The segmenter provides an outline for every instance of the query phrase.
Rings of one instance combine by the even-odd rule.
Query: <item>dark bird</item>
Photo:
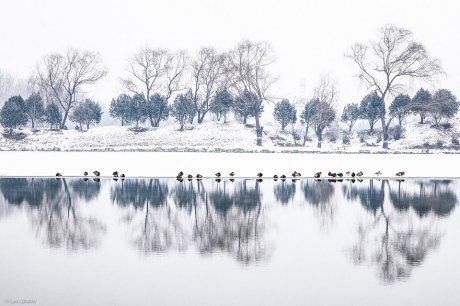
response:
[[[183,171],[180,171],[177,176],[178,178],[183,176],[184,172],[183,174]]]
[[[84,176],[88,176],[88,172],[86,170],[84,173]]]
[[[360,171],[355,175],[359,177],[363,176],[363,172],[361,171]]]
[[[321,177],[322,172],[318,172],[314,174],[314,178],[318,178]]]
[[[118,171],[116,171],[112,173],[114,177],[118,177]]]
[[[259,172],[257,175],[258,178],[259,176],[259,178],[263,177],[263,174]]]
[[[278,180],[278,175],[275,174],[273,177],[274,180]]]
[[[299,175],[301,174],[296,171],[295,170],[292,174],[292,177],[294,177],[301,176]]]
[[[234,171],[233,173],[232,171],[229,175],[232,177],[235,175]]]
[[[350,171],[346,171],[346,173],[345,174],[349,176],[351,173]]]
[[[192,180],[193,179],[193,175],[189,174],[187,176],[188,180]]]
[[[283,180],[287,179],[286,178],[286,174],[285,176],[284,174],[279,177]]]
[[[58,172],[57,174],[56,172],[56,177],[62,177],[62,174]]]
[[[352,172],[351,175],[351,177],[355,177],[356,176],[355,172]]]
[[[98,171],[93,171],[93,174],[98,177],[100,176],[100,172]]]
[[[381,171],[377,171],[376,173],[375,171],[375,175],[379,176],[383,174],[382,173]]]
[[[219,172],[218,172],[214,175],[219,178],[220,176],[221,178],[221,173]]]
[[[328,176],[335,177],[338,175],[335,173],[328,172]]]
[[[124,179],[125,178],[125,174],[121,174],[120,177]]]
[[[343,177],[343,173],[337,173],[338,178],[339,177]]]
[[[399,176],[404,176],[405,174],[405,172],[403,171],[399,171],[401,172],[397,172],[396,175],[396,176],[401,177]]]
[[[197,179],[201,179],[204,177],[200,174],[197,174],[196,177]]]

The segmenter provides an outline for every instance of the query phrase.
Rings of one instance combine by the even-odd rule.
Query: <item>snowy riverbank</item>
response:
[[[179,170],[195,175],[199,173],[205,176],[213,176],[215,172],[220,171],[224,175],[234,170],[237,177],[254,177],[259,171],[266,176],[285,174],[289,175],[295,170],[299,171],[303,177],[311,176],[318,171],[325,173],[332,171],[343,172],[348,171],[363,171],[366,176],[372,176],[378,170],[382,171],[384,176],[393,176],[398,171],[405,171],[408,177],[460,177],[457,166],[460,162],[460,155],[454,154],[307,154],[259,153],[218,153],[142,152],[11,152],[0,152],[0,176],[54,176],[57,171],[66,176],[80,176],[85,171],[91,172],[97,170],[107,177],[115,170],[124,173],[129,177],[139,176],[144,177],[174,177]]]

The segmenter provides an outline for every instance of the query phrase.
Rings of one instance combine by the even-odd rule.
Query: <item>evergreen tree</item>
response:
[[[131,98],[129,95],[125,94],[120,94],[116,99],[112,99],[111,103],[110,104],[109,113],[111,117],[121,120],[121,125],[123,126],[130,123],[130,118],[129,114],[131,103]]]
[[[62,113],[60,109],[56,104],[52,103],[46,106],[44,113],[44,121],[49,124],[50,124],[50,128],[53,129],[53,126],[57,126],[58,129],[62,120]]]
[[[425,119],[427,115],[430,111],[432,102],[432,97],[431,93],[427,90],[420,88],[412,99],[411,102],[411,111],[415,114],[421,115],[420,116],[420,123],[423,124]]]
[[[345,106],[342,113],[341,120],[341,121],[346,123],[349,128],[349,133],[351,133],[353,127],[360,116],[360,111],[359,107],[357,103],[350,103]]]
[[[375,123],[380,119],[381,113],[385,111],[383,102],[381,97],[374,91],[369,94],[365,96],[362,100],[360,104],[360,118],[368,121],[370,126],[370,131],[373,132]]]
[[[402,125],[402,122],[405,117],[410,113],[411,102],[411,98],[407,95],[403,94],[399,94],[401,95],[396,96],[393,100],[389,107],[390,115],[390,116],[395,117],[397,118],[400,126]]]
[[[18,128],[27,124],[28,120],[28,117],[21,106],[24,105],[24,99],[20,96],[11,96],[5,103],[2,108],[0,112],[0,122],[3,127],[8,130],[10,135],[13,133],[14,129]]]
[[[334,121],[336,116],[335,111],[329,103],[322,101],[318,98],[314,98],[307,103],[301,115],[302,122],[308,126],[312,125],[315,131],[318,141],[318,148],[321,148],[322,142],[322,137],[324,129],[330,125]]]
[[[96,102],[90,99],[86,99],[86,100],[78,104],[74,109],[69,119],[79,124],[80,130],[82,132],[82,125],[85,124],[88,130],[91,124],[98,124],[101,119],[102,113],[100,105]]]
[[[150,120],[154,127],[158,127],[160,122],[161,121],[166,120],[169,116],[169,110],[166,97],[163,96],[157,93],[149,97],[150,100],[146,107],[147,114],[150,119]]]
[[[314,109],[315,103],[314,104],[312,99],[310,101],[306,103],[302,112],[300,116],[301,120],[301,123],[305,125],[305,131],[303,143],[303,146],[305,146],[308,136],[309,128],[313,125],[313,121],[315,114],[316,113]]]
[[[31,122],[31,126],[33,130],[34,129],[37,122],[43,120],[44,112],[45,109],[43,100],[40,95],[39,93],[32,93],[24,102],[23,110],[27,115]]]
[[[180,130],[183,131],[184,126],[188,119],[190,122],[190,118],[193,118],[196,111],[193,98],[191,91],[186,92],[188,93],[183,94],[179,94],[175,99],[172,105],[170,110],[173,117],[179,122],[180,126]]]
[[[274,114],[273,114],[276,121],[281,124],[282,130],[284,130],[286,126],[290,123],[296,123],[297,120],[296,111],[295,107],[287,99],[283,99],[283,100],[275,105]]]
[[[227,114],[231,109],[233,105],[234,100],[233,97],[229,91],[225,89],[224,89],[217,92],[215,97],[212,99],[210,107],[210,111],[215,114],[216,114],[218,122],[222,118],[220,117],[224,117],[224,122],[228,121],[227,120]]]
[[[433,96],[433,101],[431,109],[430,107],[430,112],[435,122],[435,126],[438,127],[440,122],[443,118],[453,118],[458,111],[459,107],[459,103],[456,98],[456,96],[452,94],[450,90],[444,89],[438,89]]]
[[[128,116],[128,120],[131,122],[135,122],[136,126],[135,124],[136,129],[138,128],[139,124],[140,123],[144,123],[148,117],[147,114],[146,107],[147,109],[147,103],[145,98],[144,95],[140,94],[135,94],[130,100]]]

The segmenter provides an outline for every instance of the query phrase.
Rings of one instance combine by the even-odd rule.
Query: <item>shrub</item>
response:
[[[403,127],[402,129],[401,125],[398,125],[394,127],[391,132],[392,132],[392,135],[394,140],[398,140],[402,138],[403,131]]]

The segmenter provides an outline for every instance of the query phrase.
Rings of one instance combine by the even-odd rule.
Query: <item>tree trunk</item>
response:
[[[317,148],[321,148],[322,144],[322,132],[323,131],[317,133],[318,142],[317,147]]]
[[[424,114],[420,113],[420,124],[424,124],[424,116],[425,118]]]
[[[150,114],[149,117],[150,123],[152,127],[155,127],[155,123],[153,118]]]
[[[36,128],[35,127],[35,123],[33,117],[31,119],[32,129]]]
[[[255,117],[256,127],[256,134],[257,138],[256,142],[257,146],[262,146],[262,135],[263,129],[260,125],[260,119],[258,114],[257,113]]]
[[[243,116],[243,124],[246,124],[247,122],[247,116]]]
[[[87,126],[87,130],[89,130],[90,123],[88,121],[86,125]]]
[[[383,141],[382,148],[384,149],[388,149],[388,139],[389,141],[388,128],[389,128],[385,123],[385,117],[383,114],[381,117],[382,130],[383,136]]]
[[[305,134],[303,140],[303,145],[304,147],[307,141],[308,135],[308,133],[309,127],[307,126],[305,130]]]
[[[373,121],[369,121],[370,127],[370,132],[373,132],[374,130],[374,126],[375,122]]]
[[[63,119],[60,125],[60,128],[63,129],[64,129],[65,125],[68,115],[70,109],[66,109],[68,110],[65,110]]]

